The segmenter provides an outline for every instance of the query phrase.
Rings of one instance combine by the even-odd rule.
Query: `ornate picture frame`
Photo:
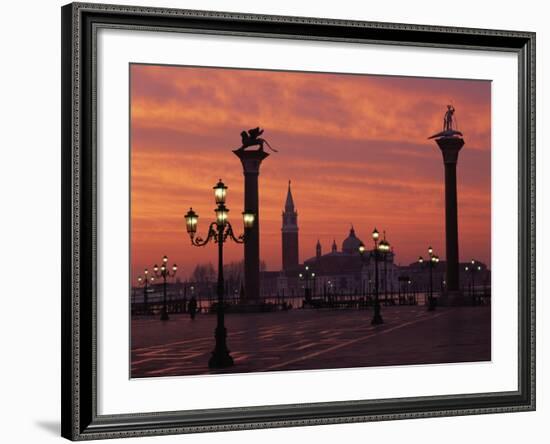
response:
[[[526,32],[461,28],[298,17],[289,17],[78,3],[73,3],[62,7],[62,332],[62,436],[71,440],[97,439],[277,427],[524,411],[535,410],[535,33]],[[166,32],[316,41],[349,44],[363,44],[504,52],[514,54],[518,64],[518,201],[517,264],[518,293],[517,322],[517,390],[477,393],[301,403],[167,411],[150,411],[104,415],[98,413],[97,330],[99,313],[97,305],[98,278],[97,271],[97,218],[100,211],[97,204],[97,184],[101,177],[97,160],[97,33],[99,29],[122,29],[128,32]]]

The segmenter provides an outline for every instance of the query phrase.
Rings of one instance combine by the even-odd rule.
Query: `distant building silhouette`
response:
[[[352,226],[347,237],[343,240],[340,252],[334,238],[329,253],[323,254],[323,249],[319,239],[315,246],[315,255],[300,264],[299,257],[299,238],[298,217],[291,188],[289,181],[282,219],[282,270],[278,272],[263,272],[261,276],[261,293],[264,298],[276,294],[283,294],[287,296],[299,296],[303,295],[305,287],[310,288],[314,295],[325,294],[329,291],[338,292],[364,292],[372,282],[374,274],[374,261],[368,259],[364,261],[359,254],[359,246],[361,242]],[[397,268],[393,263],[394,253],[390,252],[387,256],[386,272],[387,284],[383,275],[380,279],[381,285],[387,285],[388,290],[397,286]]]
[[[367,291],[368,284],[373,282],[374,274],[374,261],[369,258],[367,253],[364,261],[359,254],[359,248],[361,241],[352,225],[347,237],[342,242],[340,252],[335,239],[333,240],[330,253],[321,254],[322,246],[319,241],[316,246],[316,256],[305,259],[299,270],[304,273],[305,267],[315,273],[315,282],[310,284],[314,286],[315,294],[320,295],[332,291],[358,293]],[[390,252],[387,256],[386,273],[388,290],[395,287],[397,282],[397,267],[394,263],[394,253]],[[383,289],[385,284],[383,273],[383,264],[381,267],[380,285]]]
[[[282,219],[282,269],[278,271],[267,271],[264,264],[260,273],[260,299],[275,298],[303,298],[306,287],[313,298],[342,294],[361,295],[372,294],[374,288],[375,264],[370,251],[366,251],[362,260],[359,253],[360,239],[352,225],[339,250],[335,238],[331,244],[330,252],[324,254],[320,238],[312,248],[312,256],[299,263],[299,240],[298,217],[289,181]],[[379,263],[379,288],[380,296],[383,300],[386,293],[411,291],[426,292],[429,285],[429,270],[417,262],[406,265],[395,264],[395,254],[393,249],[386,255],[386,262]],[[168,302],[171,310],[185,309],[185,304],[191,296],[196,296],[198,300],[208,306],[214,299],[217,284],[213,276],[208,275],[202,276],[194,275],[182,283],[179,278],[167,285]],[[491,273],[486,264],[477,260],[473,262],[460,262],[460,287],[467,296],[474,285],[478,292],[491,285]],[[243,291],[243,280],[244,262],[224,266],[226,298],[236,300]],[[434,292],[444,291],[446,285],[445,274],[447,264],[445,260],[441,260],[433,271],[432,276]],[[148,299],[151,311],[160,311],[163,292],[162,282],[149,285]],[[143,304],[144,299],[142,287],[132,287],[132,304]],[[366,246],[372,246],[369,231]]]
[[[261,276],[261,296],[265,298],[276,295],[283,295],[287,297],[302,297],[306,287],[311,289],[314,297],[335,293],[357,294],[372,293],[374,287],[375,263],[370,251],[366,252],[362,261],[359,251],[361,241],[352,225],[339,250],[336,238],[332,242],[329,252],[323,254],[322,240],[318,239],[314,247],[314,254],[300,263],[298,250],[299,242],[298,216],[289,181],[282,219],[282,269],[278,271],[262,271]],[[408,290],[425,291],[429,284],[429,270],[415,262],[407,265],[399,265],[395,263],[395,253],[393,248],[379,264],[379,290],[382,298],[388,293]],[[446,261],[442,260],[433,272],[433,285],[437,292],[445,286]],[[490,284],[490,271],[482,262],[476,262],[476,266],[480,265],[480,270],[473,276],[477,285]],[[467,288],[471,280],[471,274],[462,273],[460,281],[461,288]],[[372,248],[369,231],[366,246]],[[461,263],[462,270],[469,263]]]
[[[318,240],[316,246],[316,257],[319,258],[321,257],[322,253],[322,247],[320,243],[320,240]]]
[[[282,265],[283,271],[287,272],[297,269],[299,264],[298,226],[297,218],[298,214],[295,208],[291,188],[291,183],[289,180],[288,188],[284,210],[282,214]]]

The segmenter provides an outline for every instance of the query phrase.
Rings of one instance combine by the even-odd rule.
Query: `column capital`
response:
[[[444,163],[447,164],[456,164],[458,159],[458,155],[460,150],[464,144],[464,140],[460,137],[452,136],[450,137],[441,137],[435,140],[442,152]]]
[[[252,150],[248,151],[243,149],[232,150],[233,152],[240,160],[242,164],[244,174],[253,174],[258,175],[260,167],[262,161],[270,155],[266,152],[260,149],[256,150]]]

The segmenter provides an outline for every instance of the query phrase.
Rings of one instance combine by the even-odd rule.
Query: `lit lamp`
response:
[[[216,204],[221,204],[223,205],[225,203],[227,191],[228,187],[219,179],[219,182],[213,187],[214,191],[215,199]]]
[[[189,236],[194,237],[195,234],[197,229],[198,219],[198,214],[194,212],[192,208],[190,208],[188,212],[185,215],[186,224],[187,232],[191,235]]]
[[[227,222],[228,214],[229,211],[222,202],[221,202],[215,210],[216,218],[216,223],[220,226],[225,226]]]
[[[252,229],[254,226],[255,218],[255,214],[251,212],[247,211],[242,212],[243,220],[243,224],[245,229]]]

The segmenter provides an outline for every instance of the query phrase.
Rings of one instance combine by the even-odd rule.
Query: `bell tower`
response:
[[[298,240],[298,231],[297,218],[298,214],[295,208],[291,191],[291,183],[289,179],[288,188],[284,210],[282,214],[282,265],[283,271],[287,271],[298,268],[299,263]]]

